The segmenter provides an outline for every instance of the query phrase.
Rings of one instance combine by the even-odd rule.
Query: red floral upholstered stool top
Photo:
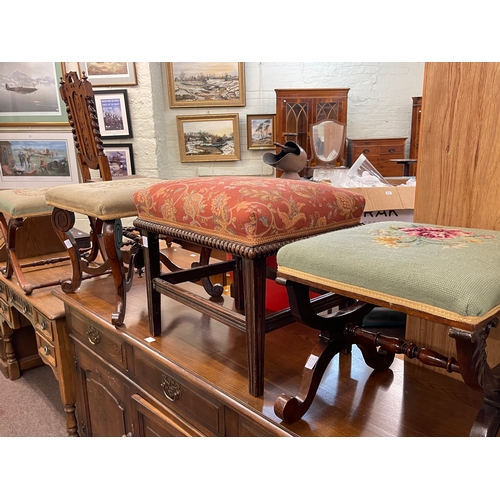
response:
[[[265,301],[266,259],[287,243],[343,228],[358,225],[366,202],[362,196],[322,183],[276,178],[234,177],[212,178],[195,178],[165,181],[138,191],[134,196],[139,216],[134,223],[147,239],[145,254],[150,326],[152,335],[161,335],[160,312],[160,295],[165,294],[234,327],[246,332],[250,393],[256,397],[263,393],[263,376],[264,334],[294,321],[288,310],[265,316]],[[166,236],[182,242],[190,242],[201,246],[200,262],[192,269],[180,271],[159,252],[159,236]],[[223,307],[198,295],[187,291],[176,284],[197,279],[202,281],[209,295],[221,295],[222,288],[211,284],[209,277],[227,271],[234,271],[234,307]],[[227,262],[208,264],[211,249],[217,249],[233,255],[233,260]],[[332,306],[332,293],[320,298],[325,308]],[[174,272],[161,272],[160,261]]]

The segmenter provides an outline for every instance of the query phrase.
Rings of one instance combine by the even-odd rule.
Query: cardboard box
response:
[[[378,187],[349,188],[349,191],[361,194],[365,197],[366,202],[364,214],[361,220],[364,223],[370,223],[384,221],[396,221],[413,222],[415,191],[415,186],[395,185],[390,186]]]

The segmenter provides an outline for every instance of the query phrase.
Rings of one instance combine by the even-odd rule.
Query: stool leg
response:
[[[252,396],[258,397],[262,395],[264,391],[264,362],[265,340],[265,292],[266,270],[266,258],[251,259],[243,258],[242,261],[244,296],[246,331],[246,345],[249,381],[249,391]]]
[[[146,238],[147,242],[143,249],[144,253],[144,259],[148,308],[149,331],[152,336],[161,336],[161,293],[154,289],[153,281],[160,276],[160,259],[159,238],[158,234],[146,231],[142,231],[143,238]]]
[[[122,238],[123,232],[120,218],[103,222],[103,238],[106,254],[109,260],[115,287],[115,294],[116,306],[115,311],[112,315],[112,324],[116,326],[121,326],[124,320],[126,308],[126,298],[125,275],[123,260],[123,256],[121,250]]]

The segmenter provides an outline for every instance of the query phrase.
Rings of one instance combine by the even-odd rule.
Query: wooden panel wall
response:
[[[500,98],[500,63],[426,63],[424,73],[423,103],[421,121],[414,221],[427,223],[500,230]],[[454,342],[448,337],[446,327],[408,317],[407,338],[422,346],[430,347],[448,355],[454,355]],[[491,332],[488,342],[488,361],[492,366],[500,361],[500,333],[498,327]],[[498,268],[490,272],[500,272],[500,255]]]

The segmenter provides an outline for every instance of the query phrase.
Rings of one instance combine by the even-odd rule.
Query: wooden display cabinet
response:
[[[276,142],[283,144],[287,141],[293,141],[300,145],[307,153],[307,158],[312,160],[313,156],[310,140],[310,126],[319,121],[327,119],[333,119],[342,123],[347,123],[348,88],[340,89],[276,89]],[[345,159],[346,150],[345,145],[338,157]],[[314,167],[314,160],[309,164]],[[281,172],[277,172],[278,177]]]

